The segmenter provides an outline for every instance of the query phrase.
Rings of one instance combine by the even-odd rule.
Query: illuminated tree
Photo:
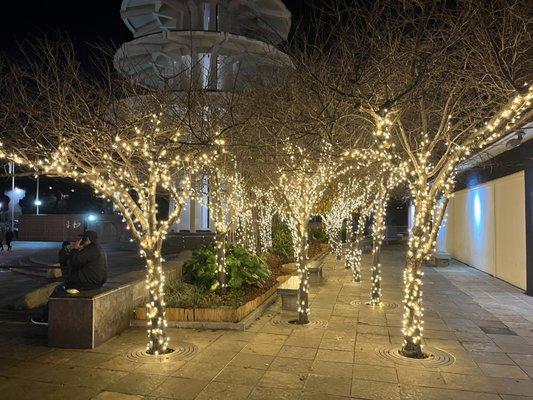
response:
[[[271,248],[272,248],[272,237],[273,217],[276,211],[276,206],[272,191],[268,190],[264,191],[258,187],[254,187],[253,189],[255,197],[257,210],[257,218],[259,233],[259,253],[261,253]]]
[[[420,2],[395,0],[368,2],[332,2],[328,10],[330,19],[326,19],[333,37],[329,37],[327,52],[330,79],[316,78],[322,89],[333,91],[352,105],[350,114],[372,126],[375,139],[383,153],[406,164],[405,178],[415,207],[414,224],[408,250],[404,278],[403,355],[417,358],[424,357],[422,350],[423,310],[422,301],[422,261],[431,257],[448,199],[452,194],[457,166],[474,151],[479,151],[531,118],[533,57],[530,50],[531,40],[526,2],[514,1],[473,2],[463,1],[448,3],[436,1]]]
[[[333,203],[328,211],[321,214],[321,216],[325,226],[325,230],[328,237],[328,241],[337,259],[341,259],[343,254],[342,231],[346,218],[349,217],[349,210],[347,209],[349,206],[348,199],[342,197],[337,199]],[[346,228],[348,231],[348,227],[349,223],[347,223]]]
[[[191,146],[191,137],[187,130],[188,110],[175,94],[151,93],[111,73],[103,74],[99,81],[83,72],[75,59],[73,49],[63,45],[44,44],[36,49],[39,56],[20,65],[11,65],[8,79],[4,79],[2,88],[9,102],[3,103],[3,143],[0,149],[0,157],[12,160],[25,168],[49,175],[70,178],[89,185],[101,196],[111,200],[121,213],[146,262],[147,270],[146,284],[148,291],[147,313],[148,319],[148,340],[147,353],[155,355],[168,352],[168,338],[166,334],[164,291],[165,277],[162,264],[162,244],[169,229],[178,219],[187,198],[197,195],[194,184],[196,175],[205,165],[215,161],[223,150],[220,146],[204,147]],[[163,198],[174,201],[175,208],[166,216],[158,207],[158,201]]]
[[[297,266],[300,281],[298,295],[298,323],[303,324],[309,323],[309,304],[308,249],[308,222],[333,181],[346,172],[346,168],[338,161],[333,158],[331,145],[324,142],[321,151],[316,155],[309,154],[303,148],[287,144],[282,153],[287,156],[279,162],[273,177],[269,179],[275,191],[280,214],[289,227],[292,235]]]
[[[352,270],[353,281],[357,283],[361,282],[361,267],[362,251],[361,246],[366,224],[367,216],[370,215],[373,196],[373,191],[376,185],[376,181],[366,177],[355,177],[342,190],[341,199],[349,204],[350,214],[357,216],[357,223],[355,231],[352,231],[352,223],[348,224],[349,230],[347,230],[346,266]]]

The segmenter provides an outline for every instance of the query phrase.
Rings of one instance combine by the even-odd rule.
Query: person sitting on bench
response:
[[[69,272],[64,281],[64,283],[57,286],[52,293],[50,297],[62,295],[72,289],[76,289],[77,291],[99,289],[107,280],[107,257],[102,247],[98,244],[96,231],[86,230],[81,239],[74,243],[69,253],[69,258],[68,263],[69,267]],[[48,305],[47,305],[41,318],[34,317],[30,320],[36,324],[47,324],[48,318]]]
[[[79,290],[87,290],[100,288],[107,280],[107,257],[102,247],[97,243],[97,233],[91,230],[86,230],[81,239],[74,243],[69,253],[69,263],[70,269],[65,284],[67,289],[73,288]]]

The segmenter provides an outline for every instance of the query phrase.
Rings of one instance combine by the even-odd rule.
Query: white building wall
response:
[[[524,172],[517,173],[467,189],[456,192],[454,196],[449,203],[447,211],[447,223],[440,229],[438,241],[438,249],[447,251],[456,259],[497,277],[523,289],[526,285],[526,253]]]

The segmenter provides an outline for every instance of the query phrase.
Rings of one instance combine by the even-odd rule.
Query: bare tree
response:
[[[316,75],[316,82],[325,90],[331,90],[351,104],[351,113],[364,125],[369,124],[382,152],[395,162],[406,162],[408,171],[405,176],[415,208],[414,225],[408,251],[405,272],[403,338],[402,354],[411,357],[423,357],[421,346],[423,318],[421,265],[432,253],[448,199],[452,194],[457,165],[470,155],[472,151],[482,149],[531,117],[532,90],[530,86],[533,62],[527,2],[518,0],[486,2],[468,0],[451,3],[432,1],[423,2],[395,0],[368,2],[332,2],[323,21],[334,34],[328,38],[328,50],[319,49],[328,60],[329,79]]]
[[[148,325],[148,353],[158,355],[168,351],[168,339],[166,331],[164,291],[165,277],[162,264],[161,246],[170,227],[179,218],[185,199],[196,194],[194,185],[198,171],[217,158],[222,151],[219,146],[195,146],[188,125],[194,107],[186,107],[192,95],[179,98],[175,93],[155,92],[144,89],[114,73],[112,67],[103,63],[97,80],[82,70],[75,57],[73,48],[67,44],[40,43],[33,48],[31,56],[19,64],[11,63],[7,79],[3,79],[2,92],[6,100],[2,105],[2,144],[0,156],[14,161],[27,169],[50,175],[71,178],[90,185],[96,193],[111,200],[121,213],[140,249],[141,255],[146,259],[147,273],[146,282],[149,294],[147,305]],[[158,208],[158,200],[162,197],[170,198],[176,205],[167,217]]]

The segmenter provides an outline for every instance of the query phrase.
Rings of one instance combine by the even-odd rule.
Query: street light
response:
[[[93,214],[89,214],[87,218],[89,222],[93,222],[96,221],[96,216]]]

